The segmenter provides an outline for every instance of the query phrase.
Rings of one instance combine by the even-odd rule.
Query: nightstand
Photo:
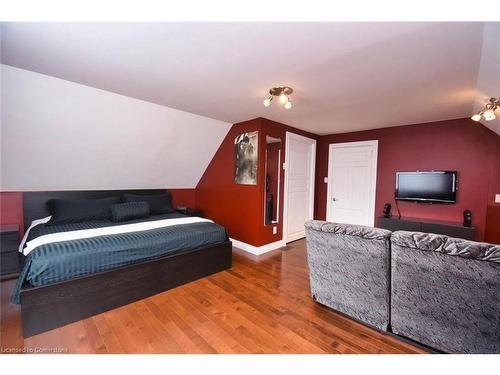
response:
[[[18,257],[19,237],[19,226],[16,224],[7,224],[5,225],[0,225],[0,280],[18,277],[19,273],[19,261]]]
[[[203,211],[191,208],[187,208],[186,210],[182,210],[178,209],[176,211],[184,215],[192,217],[199,217],[203,218]]]

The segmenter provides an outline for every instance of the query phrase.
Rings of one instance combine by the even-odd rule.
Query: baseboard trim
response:
[[[230,239],[232,242],[234,247],[255,255],[260,255],[280,248],[286,246],[285,241],[281,240],[261,246],[254,246],[244,242],[232,238]]]

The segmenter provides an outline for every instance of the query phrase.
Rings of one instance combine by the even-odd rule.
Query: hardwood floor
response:
[[[22,338],[19,306],[9,303],[10,292],[15,280],[1,282],[1,342],[2,352],[17,350],[49,352],[54,351],[76,353],[424,353],[421,349],[357,323],[313,301],[310,296],[305,251],[305,241],[294,242],[284,250],[278,250],[256,258],[234,248],[232,269],[205,278],[99,315],[26,339]]]

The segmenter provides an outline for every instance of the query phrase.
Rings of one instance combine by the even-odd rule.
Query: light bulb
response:
[[[493,109],[489,109],[484,112],[483,111],[483,116],[486,121],[490,121],[495,119],[496,117]]]
[[[279,97],[279,99],[280,103],[284,105],[287,102],[288,98],[286,95],[282,93]]]
[[[269,107],[271,104],[271,100],[270,98],[266,98],[263,102],[263,103],[265,107]]]
[[[289,101],[288,101],[284,104],[284,108],[286,109],[290,109],[292,107],[292,103]]]
[[[480,121],[481,117],[481,114],[478,113],[474,115],[471,118],[472,120],[477,122]]]

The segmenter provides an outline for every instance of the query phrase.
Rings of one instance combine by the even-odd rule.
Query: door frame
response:
[[[311,166],[311,181],[309,182],[310,196],[311,197],[308,209],[310,218],[314,218],[315,189],[316,167],[316,152],[317,142],[315,139],[307,137],[287,131],[285,138],[285,145],[284,174],[284,190],[282,230],[282,239],[284,243],[295,241],[297,239],[288,240],[288,232],[287,228],[288,220],[288,190],[289,186],[288,163],[290,159],[289,150],[290,139],[313,141],[311,145],[312,150]]]
[[[366,141],[361,141],[329,144],[328,163],[328,167],[326,207],[326,221],[331,215],[331,195],[333,172],[333,149],[365,146],[372,146],[374,151],[374,156],[372,159],[372,167],[374,172],[372,176],[371,187],[370,217],[370,221],[374,227],[375,225],[375,208],[376,192],[378,149],[378,140],[370,140]]]

